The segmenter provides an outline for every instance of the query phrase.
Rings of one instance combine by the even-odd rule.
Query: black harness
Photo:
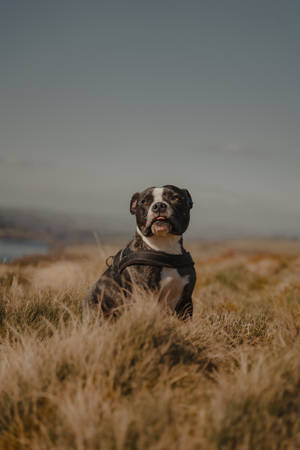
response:
[[[189,252],[184,252],[183,254],[177,255],[169,254],[164,252],[148,250],[136,251],[132,251],[127,247],[122,251],[118,252],[113,261],[114,268],[120,275],[123,271],[123,270],[130,266],[136,265],[160,267],[177,268],[189,267],[195,265]]]

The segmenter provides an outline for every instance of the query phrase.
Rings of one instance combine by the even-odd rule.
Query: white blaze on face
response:
[[[154,217],[154,214],[152,210],[153,205],[158,202],[162,202],[163,200],[163,188],[154,188],[152,193],[153,199],[153,200],[149,208],[147,216],[147,221],[146,226],[149,226],[151,223]]]
[[[152,193],[153,197],[153,203],[151,204],[158,202],[162,202],[163,200],[163,192],[164,188],[154,188]]]

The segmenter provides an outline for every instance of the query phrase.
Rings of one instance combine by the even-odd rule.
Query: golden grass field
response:
[[[54,256],[25,258],[8,265],[0,264],[0,339],[0,449],[115,449],[187,450],[192,449],[299,449],[300,443],[300,241],[245,240],[219,243],[198,242],[187,245],[195,260],[198,280],[194,294],[194,319],[185,323],[163,312],[150,295],[138,295],[115,323],[105,322],[99,317],[82,317],[81,301],[88,289],[105,268],[105,258],[118,250],[117,246],[74,247]]]

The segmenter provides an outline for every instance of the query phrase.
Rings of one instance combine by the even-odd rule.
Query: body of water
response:
[[[11,260],[25,255],[36,254],[47,254],[49,246],[46,243],[42,242],[28,240],[14,239],[8,239],[0,238],[0,262],[6,262]]]

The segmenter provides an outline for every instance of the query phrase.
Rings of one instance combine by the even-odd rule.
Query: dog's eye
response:
[[[141,204],[145,204],[146,200],[144,199],[142,199],[141,202]]]
[[[172,200],[176,201],[180,201],[180,197],[178,195],[174,195],[172,198]]]

